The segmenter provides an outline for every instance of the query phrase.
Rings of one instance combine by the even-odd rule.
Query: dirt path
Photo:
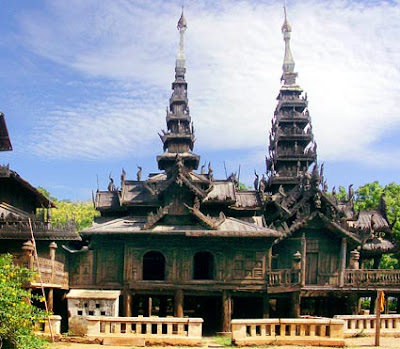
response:
[[[126,347],[116,346],[105,346],[98,344],[89,344],[67,343],[55,343],[51,345],[51,349],[118,349],[125,348],[129,349],[135,347],[124,346]],[[363,337],[361,338],[352,338],[346,339],[346,348],[359,349],[378,348],[374,346],[374,337]],[[383,337],[380,344],[381,344],[379,348],[387,348],[400,349],[400,338],[387,337]],[[292,346],[266,346],[263,348],[272,349],[314,349],[317,347],[306,346],[308,347]],[[206,339],[205,344],[202,348],[224,348],[211,340],[207,340]],[[153,346],[149,348],[156,349],[164,349],[169,347],[157,347]],[[179,349],[184,349],[185,347],[180,346]],[[173,348],[178,348],[176,347],[170,347]]]

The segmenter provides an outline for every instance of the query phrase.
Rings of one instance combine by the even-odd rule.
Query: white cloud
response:
[[[110,98],[100,101],[96,98],[49,111],[46,117],[46,137],[42,136],[42,129],[36,129],[37,152],[48,156],[81,157],[87,158],[123,156],[141,146],[154,142],[157,132],[164,122],[163,108],[168,102],[166,95],[173,77],[173,69],[178,37],[175,25],[180,13],[179,5],[159,0],[146,3],[127,1],[102,2],[73,0],[67,3],[49,2],[48,13],[28,13],[21,20],[21,40],[34,52],[57,63],[80,72],[94,80],[105,77],[117,82]],[[314,132],[318,143],[319,156],[325,160],[350,160],[371,161],[371,146],[379,142],[387,130],[400,127],[400,113],[396,112],[400,77],[400,46],[397,39],[400,34],[400,4],[383,2],[366,4],[355,1],[339,1],[321,2],[309,0],[288,2],[288,16],[293,27],[292,49],[299,75],[298,82],[308,93]],[[257,149],[264,147],[266,153],[270,122],[276,103],[284,48],[280,29],[283,19],[281,3],[260,3],[225,1],[213,6],[203,1],[197,1],[186,5],[188,28],[186,35],[186,46],[190,105],[197,132],[197,147],[210,151],[240,148]],[[383,159],[400,151],[400,143],[394,143],[389,147],[374,151],[373,155]],[[130,80],[139,81],[143,95],[138,99],[132,98],[133,86],[124,87],[123,83]],[[47,145],[51,142],[58,153],[50,153]]]

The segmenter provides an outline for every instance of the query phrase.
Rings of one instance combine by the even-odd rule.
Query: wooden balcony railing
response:
[[[344,287],[370,287],[400,287],[400,270],[372,269],[361,269],[357,270],[349,269],[344,270]],[[267,272],[267,287],[287,287],[301,284],[301,275],[300,270],[296,271],[289,269],[271,270]],[[319,273],[317,279],[317,284],[312,286],[339,286],[339,276],[337,271],[332,273]]]
[[[41,278],[43,284],[51,284],[64,289],[68,289],[69,285],[69,274],[65,270],[64,264],[58,261],[53,261],[49,259],[41,257],[38,257],[39,267]],[[29,268],[31,263],[33,271],[38,271],[37,265],[36,261],[29,263],[27,259],[22,255],[13,255],[13,262],[17,265],[23,266]],[[33,286],[40,283],[40,279],[38,275],[33,283],[32,281]]]
[[[344,282],[346,286],[364,287],[369,286],[377,286],[375,287],[383,286],[400,286],[400,270],[393,270],[371,269],[363,269],[359,270],[345,270],[345,278]]]
[[[278,287],[280,286],[287,287],[299,284],[300,282],[300,270],[282,269],[280,270],[271,270],[267,272],[267,286],[270,287]]]

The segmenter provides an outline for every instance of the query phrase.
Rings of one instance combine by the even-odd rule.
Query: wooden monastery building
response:
[[[374,297],[378,288],[384,288],[389,296],[400,297],[400,275],[398,271],[378,269],[382,254],[396,251],[387,217],[384,196],[375,211],[354,212],[354,192],[350,186],[347,201],[339,201],[334,190],[328,194],[322,166],[317,166],[317,147],[313,134],[307,96],[296,82],[295,64],[290,48],[291,27],[286,17],[282,29],[285,45],[282,80],[272,121],[266,176],[256,177],[253,190],[241,190],[235,174],[225,179],[215,179],[210,164],[199,169],[200,157],[194,151],[195,137],[188,104],[184,46],[184,36],[187,26],[183,13],[178,23],[180,41],[171,96],[166,116],[166,128],[160,135],[164,151],[156,158],[160,172],[143,179],[140,168],[135,180],[126,178],[125,170],[121,175],[121,188],[117,190],[112,179],[106,191],[96,191],[95,207],[101,214],[90,227],[79,232],[79,236],[67,231],[51,232],[44,228],[38,235],[44,241],[63,240],[64,249],[59,246],[55,257],[69,274],[66,283],[54,287],[67,290],[85,290],[90,294],[97,290],[119,291],[119,316],[186,316],[204,318],[204,332],[229,331],[231,318],[295,317],[303,315],[329,316],[359,312],[359,297]],[[0,210],[10,210],[0,221],[0,239],[8,239],[5,250],[24,250],[30,237],[16,228],[20,222],[34,212],[35,208],[48,207],[52,203],[10,170],[8,176],[1,176],[0,181],[13,181],[14,192],[5,193],[8,184],[0,187]],[[97,304],[88,302],[72,316],[93,314]],[[1,148],[11,147],[4,138],[5,123],[1,116]],[[374,263],[370,269],[363,269],[371,259]],[[51,220],[43,220],[43,227],[51,224]],[[13,196],[21,199],[20,204],[12,201]],[[4,226],[14,232],[5,234]]]

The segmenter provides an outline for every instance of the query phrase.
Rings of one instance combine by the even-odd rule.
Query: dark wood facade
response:
[[[49,219],[35,222],[40,257],[44,258],[48,250],[46,243],[55,240],[82,240],[67,246],[54,256],[54,245],[50,249],[51,275],[55,275],[54,259],[68,271],[68,283],[59,284],[59,289],[121,290],[123,295],[120,306],[122,315],[194,316],[205,318],[205,331],[229,331],[231,318],[284,317],[306,315],[330,316],[357,312],[359,296],[373,296],[377,288],[384,287],[389,295],[398,297],[400,293],[400,272],[377,269],[381,255],[398,249],[392,240],[383,204],[374,211],[354,212],[354,194],[350,188],[347,200],[339,203],[334,192],[328,194],[322,166],[318,168],[316,145],[313,135],[307,97],[296,83],[293,58],[289,47],[291,28],[286,18],[282,28],[285,44],[282,84],[278,97],[278,103],[272,122],[266,177],[256,178],[253,190],[240,190],[235,174],[224,180],[215,180],[211,164],[199,168],[200,158],[194,151],[195,136],[189,109],[183,41],[187,23],[182,14],[178,27],[181,39],[175,69],[175,78],[166,115],[166,128],[160,134],[164,152],[156,158],[160,172],[143,179],[140,166],[135,179],[128,179],[122,170],[120,190],[111,179],[108,190],[97,191],[94,203],[101,216],[95,219],[92,226],[81,231],[79,238],[68,230],[53,232]],[[48,205],[48,200],[8,168],[3,168],[4,176],[0,178],[0,201],[12,207],[14,214],[0,222],[0,238],[8,242],[3,249],[17,254],[23,246],[27,252],[30,247],[22,243],[30,238],[22,228],[21,220],[33,215],[37,208]],[[362,269],[362,259],[375,259],[375,270]],[[29,253],[21,256],[30,264]]]

